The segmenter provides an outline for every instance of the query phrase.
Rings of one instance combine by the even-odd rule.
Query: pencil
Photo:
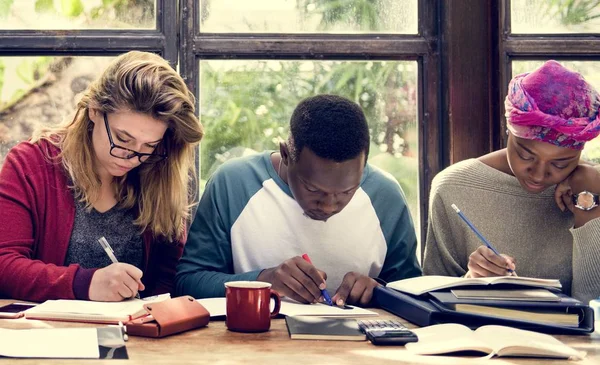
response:
[[[455,204],[450,205],[457,213],[460,217],[469,227],[477,236],[483,243],[486,246],[496,254],[496,255],[501,256],[500,254],[492,245],[477,229],[468,219],[462,212]],[[513,269],[507,268],[508,272],[513,273]]]

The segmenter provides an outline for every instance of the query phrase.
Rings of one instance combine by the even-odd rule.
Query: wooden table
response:
[[[17,364],[21,365],[36,364],[128,364],[133,365],[172,364],[178,365],[189,364],[300,364],[304,365],[327,364],[367,364],[371,365],[390,364],[484,364],[490,365],[507,364],[536,364],[540,363],[582,365],[600,364],[600,332],[587,336],[555,336],[580,351],[587,351],[587,357],[581,361],[512,358],[496,358],[492,360],[441,356],[419,356],[410,354],[402,347],[376,347],[367,342],[337,341],[290,340],[287,331],[284,319],[274,319],[270,332],[255,334],[246,334],[227,331],[224,321],[211,321],[208,327],[160,339],[153,339],[130,336],[126,345],[130,360],[7,359],[0,359],[0,365]],[[0,328],[56,328],[93,326],[94,325],[51,321],[28,320],[22,319],[0,319]],[[381,319],[397,317],[382,310],[377,310]],[[8,304],[13,300],[0,300],[0,305]],[[405,322],[410,327],[415,327]]]

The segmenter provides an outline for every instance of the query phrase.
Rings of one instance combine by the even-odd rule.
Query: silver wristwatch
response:
[[[596,208],[600,203],[599,198],[599,194],[592,193],[585,190],[581,192],[572,196],[572,201],[576,208],[586,211]]]

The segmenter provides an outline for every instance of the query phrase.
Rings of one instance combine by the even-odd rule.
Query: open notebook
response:
[[[489,325],[480,327],[474,331],[463,325],[457,324],[441,324],[412,330],[418,337],[418,342],[406,344],[406,348],[411,352],[423,355],[432,355],[471,352],[479,352],[489,356],[536,357],[581,359],[586,355],[566,345],[550,335],[503,326]]]
[[[431,291],[461,286],[478,285],[512,284],[530,287],[540,287],[561,289],[562,286],[559,280],[553,279],[542,279],[525,277],[509,276],[490,277],[480,278],[467,278],[429,275],[431,276],[423,276],[400,280],[388,283],[386,286],[387,287],[406,293],[418,296]]]
[[[347,305],[343,308],[336,306],[329,306],[325,304],[303,304],[292,300],[288,298],[282,298],[281,303],[280,314],[287,316],[310,316],[333,317],[352,317],[377,316],[379,313],[366,309]],[[216,298],[198,299],[196,300],[207,309],[211,317],[226,316],[226,298]]]
[[[30,319],[51,320],[81,322],[116,324],[119,322],[127,322],[133,319],[147,315],[147,311],[143,307],[144,304],[170,299],[170,293],[160,295],[141,299],[131,299],[120,302],[98,302],[75,300],[49,300],[30,309],[25,312],[25,318]]]

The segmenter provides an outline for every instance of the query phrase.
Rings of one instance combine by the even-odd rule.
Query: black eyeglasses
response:
[[[123,147],[116,145],[113,141],[106,113],[104,113],[104,120],[110,144],[110,155],[117,158],[124,159],[130,159],[136,157],[139,159],[140,163],[146,164],[150,164],[159,162],[167,158],[167,154],[151,153],[142,153]]]

